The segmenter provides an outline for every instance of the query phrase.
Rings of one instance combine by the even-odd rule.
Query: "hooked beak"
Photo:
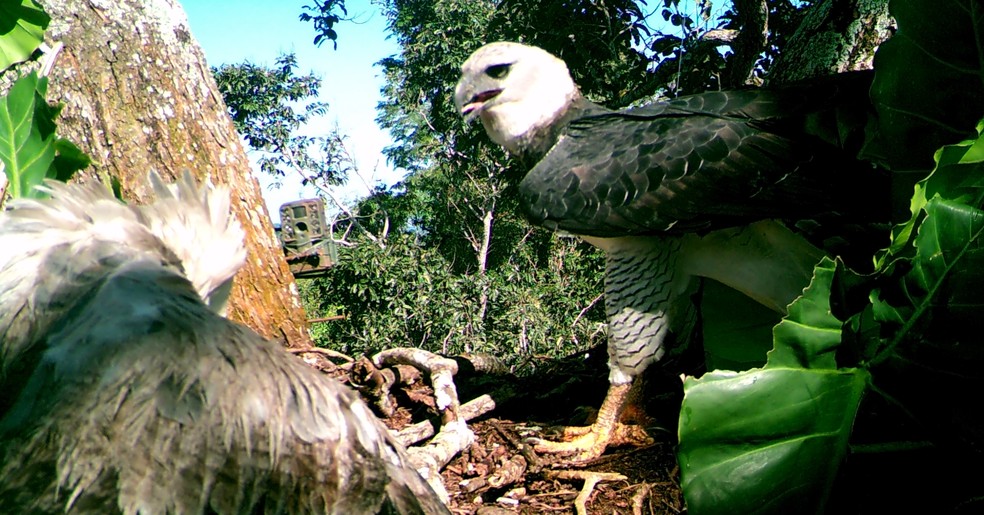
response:
[[[486,102],[498,96],[502,91],[502,89],[492,89],[474,95],[461,109],[461,115],[465,118],[466,122],[470,122],[479,115]]]

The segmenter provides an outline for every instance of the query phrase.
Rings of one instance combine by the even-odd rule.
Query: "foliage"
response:
[[[328,104],[309,100],[318,97],[321,80],[313,75],[296,76],[297,63],[295,54],[282,54],[276,61],[273,68],[247,63],[224,65],[212,70],[236,128],[252,149],[260,152],[259,164],[262,171],[281,178],[294,170],[302,171],[305,182],[317,181],[322,184],[342,184],[352,165],[342,152],[343,138],[336,130],[326,136],[307,136],[300,129],[317,117],[327,114]]]
[[[555,242],[554,259],[545,265],[532,263],[536,256],[517,254],[479,281],[473,276],[455,272],[454,267],[436,248],[424,244],[412,234],[403,233],[389,237],[385,250],[373,245],[359,245],[340,252],[339,260],[326,277],[309,281],[304,286],[309,309],[318,315],[344,314],[346,319],[319,327],[316,337],[321,343],[352,354],[371,353],[393,346],[420,347],[450,355],[466,352],[496,353],[513,366],[534,355],[557,356],[567,354],[561,343],[571,340],[593,343],[603,309],[588,297],[600,289],[600,263],[585,245],[569,239]],[[481,291],[484,287],[492,292],[487,313],[482,318]],[[577,299],[589,298],[587,303],[576,306]]]
[[[743,29],[734,2],[715,2],[708,0],[682,3],[678,0],[660,0],[653,14],[664,22],[650,29],[650,35],[645,41],[647,55],[651,59],[649,80],[661,86],[661,94],[671,97],[725,88],[727,84],[724,79],[730,72],[734,51],[726,45],[727,38],[710,37],[716,34],[737,33]],[[781,0],[768,0],[768,43],[754,63],[751,74],[760,81],[767,74],[789,38],[799,26],[812,1]]]
[[[337,33],[333,27],[342,19],[338,11],[343,15],[347,14],[343,0],[326,0],[324,1],[314,0],[314,6],[305,5],[301,7],[306,11],[310,11],[312,13],[302,12],[299,16],[300,21],[309,21],[313,24],[317,34],[313,41],[314,45],[319,46],[326,40],[332,41],[334,47],[337,51]]]
[[[0,0],[0,70],[5,70],[16,64],[24,61],[31,57],[43,39],[43,33],[50,21],[49,16],[32,0]]]
[[[950,445],[972,450],[984,436],[978,415],[962,413],[975,403],[984,361],[979,343],[964,340],[963,335],[975,333],[980,310],[981,231],[984,227],[984,139],[982,122],[972,139],[939,150],[933,174],[918,184],[911,202],[912,218],[894,229],[891,246],[878,254],[874,274],[859,276],[840,263],[826,260],[816,268],[813,283],[774,331],[774,346],[764,367],[740,373],[713,372],[686,382],[680,429],[681,478],[689,509],[696,513],[727,511],[778,513],[822,510],[844,456],[863,395],[872,394],[885,398],[904,422],[922,428],[913,438],[925,438],[941,448]],[[908,152],[914,138],[922,149],[968,131],[968,118],[984,116],[984,71],[980,67],[981,10],[966,1],[947,4],[957,10],[939,10],[937,2],[895,2],[890,5],[900,24],[897,39],[883,45],[876,58],[876,81],[871,96],[884,122],[872,140],[883,149],[897,149],[884,160],[906,169],[924,160]],[[915,104],[905,98],[914,92],[936,91],[940,81],[955,81],[964,89],[959,95],[922,97]],[[892,438],[892,427],[882,427],[886,438]],[[913,69],[912,62],[927,63],[927,68]],[[907,80],[894,82],[903,73]],[[918,389],[910,384],[918,377]]]
[[[669,26],[662,30],[656,30],[648,48],[658,59],[653,68],[653,76],[659,83],[667,85],[666,91],[669,96],[698,92],[721,88],[720,77],[725,67],[725,55],[718,51],[718,45],[705,39],[704,35],[710,29],[724,30],[737,28],[731,19],[734,14],[729,11],[719,18],[714,26],[710,27],[712,3],[708,1],[697,2],[698,12],[692,13],[687,12],[688,2],[681,8],[679,0],[662,0],[659,15]]]
[[[838,368],[834,354],[841,341],[841,321],[830,312],[831,284],[840,264],[825,258],[816,268],[814,279],[801,298],[791,306],[787,317],[774,328],[774,346],[764,367],[740,373],[719,371],[710,372],[699,379],[687,378],[679,431],[682,483],[689,509],[697,513],[739,512],[744,513],[775,513],[815,511],[823,505],[841,461],[845,454],[855,415],[868,379],[868,371],[855,368]]]
[[[49,105],[45,99],[48,81],[33,71],[17,78],[4,96],[0,96],[0,163],[6,175],[6,185],[0,201],[9,193],[11,197],[37,197],[44,194],[34,188],[48,178],[66,181],[77,171],[88,166],[91,161],[79,148],[69,141],[56,135],[56,119],[61,110],[61,105]],[[33,3],[26,2],[16,5],[10,2],[0,3],[0,12],[7,27],[0,34],[0,55],[3,59],[5,73],[12,64],[33,54],[43,41],[43,30],[50,18]]]

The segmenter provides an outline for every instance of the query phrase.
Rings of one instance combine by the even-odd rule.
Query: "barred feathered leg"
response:
[[[609,322],[609,361],[611,385],[594,424],[586,427],[567,427],[562,433],[563,442],[536,441],[535,450],[548,453],[573,454],[574,461],[586,461],[600,456],[608,446],[652,444],[652,440],[641,427],[618,422],[635,380],[651,363],[659,360],[667,352],[667,342],[687,340],[692,332],[696,318],[696,310],[689,294],[693,280],[689,275],[679,272],[677,259],[686,240],[679,238],[649,238],[587,239],[607,252],[606,286],[606,310]]]

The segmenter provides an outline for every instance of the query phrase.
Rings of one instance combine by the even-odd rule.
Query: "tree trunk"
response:
[[[894,32],[894,21],[888,14],[888,0],[822,0],[812,7],[787,45],[769,76],[769,82],[780,84],[802,79],[856,70],[871,69],[876,48]]]
[[[151,169],[170,179],[189,168],[196,177],[228,185],[233,195],[233,211],[246,232],[247,263],[237,276],[228,315],[267,337],[293,347],[308,345],[309,339],[297,289],[274,233],[259,187],[200,48],[190,33],[183,9],[173,0],[74,1],[49,0],[42,3],[52,20],[46,35],[49,44],[60,41],[65,45],[52,70],[49,100],[65,103],[59,123],[59,133],[76,143],[93,158],[95,164],[82,175],[117,178],[121,182],[125,198],[141,202],[151,193],[146,175]]]

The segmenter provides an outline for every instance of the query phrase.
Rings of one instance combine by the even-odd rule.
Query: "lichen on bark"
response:
[[[118,178],[127,200],[146,201],[151,191],[145,177],[152,170],[172,179],[188,169],[199,178],[230,186],[234,213],[244,228],[248,253],[247,265],[237,275],[229,315],[265,336],[296,348],[309,345],[303,310],[267,212],[260,189],[201,50],[191,33],[185,14],[177,2],[169,0],[86,1],[50,0],[43,7],[53,17],[45,38],[65,43],[51,75],[49,100],[64,103],[58,131],[77,144],[94,159],[94,164],[81,175]]]
[[[775,83],[785,83],[808,78],[865,69],[871,69],[875,52],[880,44],[889,38],[894,31],[895,25],[888,12],[888,0],[822,0],[813,6],[787,45],[769,76],[769,81]]]

